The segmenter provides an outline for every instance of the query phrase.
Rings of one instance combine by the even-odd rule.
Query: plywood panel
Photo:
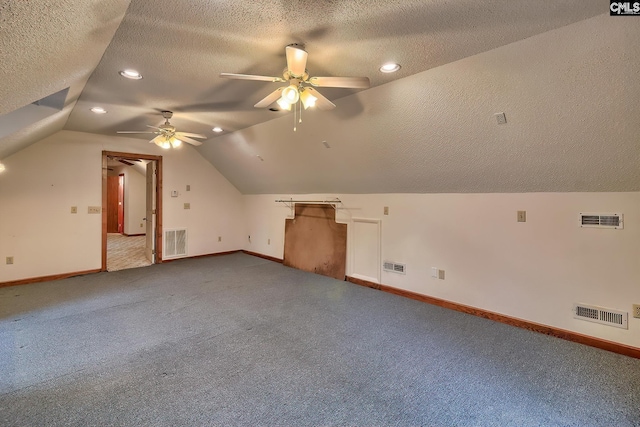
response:
[[[346,260],[347,225],[335,223],[335,210],[331,205],[309,204],[295,204],[295,219],[286,219],[285,232],[284,265],[342,280],[345,280]]]

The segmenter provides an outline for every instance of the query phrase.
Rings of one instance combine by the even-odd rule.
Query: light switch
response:
[[[389,207],[387,206],[385,206],[383,211],[384,215],[389,215]]]
[[[190,203],[184,203],[184,209],[190,209]]]
[[[526,211],[517,211],[517,222],[526,222]]]

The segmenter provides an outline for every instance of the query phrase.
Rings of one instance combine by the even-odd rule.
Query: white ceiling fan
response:
[[[315,105],[322,110],[329,110],[335,108],[335,105],[314,88],[319,87],[352,88],[365,89],[370,86],[369,77],[310,77],[306,69],[308,54],[301,45],[293,44],[285,47],[287,64],[282,77],[271,77],[267,76],[225,73],[221,73],[220,77],[232,79],[279,82],[285,82],[289,85],[278,88],[256,104],[255,108],[265,108],[277,101],[279,106],[283,109],[288,110],[300,100],[305,109]]]
[[[149,143],[154,143],[160,147],[166,149],[171,147],[176,148],[180,146],[182,142],[185,142],[197,146],[201,145],[202,143],[192,138],[206,139],[205,135],[200,134],[177,131],[175,127],[169,123],[169,119],[172,118],[173,112],[164,110],[162,114],[165,119],[165,123],[158,127],[147,125],[150,128],[155,129],[155,131],[116,131],[120,134],[134,134],[141,133],[156,134],[157,136],[150,140]]]

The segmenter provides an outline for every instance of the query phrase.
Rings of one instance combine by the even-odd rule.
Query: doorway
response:
[[[102,151],[102,271],[111,271],[148,265],[162,262],[162,157],[143,154]],[[135,191],[127,197],[125,186],[126,182],[131,191],[135,182]],[[130,178],[127,182],[127,175],[119,173],[123,168]],[[128,212],[126,200],[130,202]]]

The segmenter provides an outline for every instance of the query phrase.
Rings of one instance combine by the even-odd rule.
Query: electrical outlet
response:
[[[143,228],[144,227],[143,223],[140,223],[140,228]]]
[[[6,263],[7,265],[11,265],[14,264],[14,257],[12,256],[7,256],[6,259]]]
[[[220,236],[218,236],[218,242],[221,242],[222,241],[222,237]]]
[[[438,279],[443,280],[445,279],[445,271],[443,270],[438,270]]]
[[[383,210],[383,214],[385,215],[389,215],[389,207],[387,206],[385,206]]]
[[[190,203],[184,203],[184,209],[190,209]]]
[[[73,214],[77,214],[77,206],[72,206],[70,211],[72,215]]]
[[[526,211],[517,211],[517,222],[526,222]]]
[[[91,214],[100,214],[102,210],[103,209],[99,206],[89,206],[88,209],[88,213]]]
[[[633,317],[636,318],[640,318],[640,304],[633,304]]]
[[[190,185],[186,185],[186,191],[190,191]]]
[[[434,267],[432,267],[431,270],[431,277],[436,278],[438,278],[439,274],[438,272],[439,272],[438,268]]]
[[[268,245],[270,245],[270,239],[268,239]]]

